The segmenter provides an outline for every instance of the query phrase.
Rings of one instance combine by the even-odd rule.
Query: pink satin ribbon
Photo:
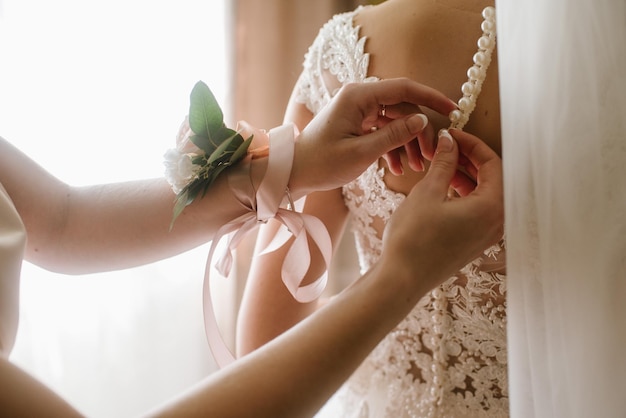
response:
[[[249,212],[229,222],[220,228],[214,238],[208,255],[203,286],[203,304],[206,336],[211,350],[218,365],[222,368],[234,361],[235,357],[225,343],[220,332],[215,315],[210,288],[210,274],[212,257],[223,235],[229,234],[227,247],[215,266],[219,273],[225,277],[229,275],[233,260],[232,253],[247,234],[256,228],[260,223],[264,223],[273,218],[282,223],[288,230],[288,234],[280,233],[263,253],[268,253],[281,246],[293,235],[295,239],[288,251],[281,269],[282,280],[289,291],[299,302],[310,302],[319,297],[326,286],[328,269],[332,252],[332,244],[324,224],[316,217],[280,207],[285,197],[294,157],[294,126],[290,124],[273,129],[269,132],[270,140],[270,149],[266,173],[255,195],[250,178],[250,161],[249,156],[235,168],[229,170],[229,185],[234,195]],[[308,236],[319,249],[326,264],[326,272],[311,284],[300,286],[310,265],[310,254]]]

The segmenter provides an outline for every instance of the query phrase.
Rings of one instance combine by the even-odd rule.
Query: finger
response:
[[[404,149],[407,155],[408,165],[413,171],[420,172],[424,172],[424,164],[419,143],[416,139],[413,139],[404,144]],[[400,147],[385,154],[384,157],[388,164],[390,172],[395,175],[403,175],[403,165],[400,159]],[[387,117],[379,117],[378,124],[379,130],[394,120]],[[432,131],[432,127],[429,125],[425,126]],[[411,106],[412,110],[416,106]]]
[[[463,168],[465,172],[475,180],[477,179],[478,173],[478,168],[473,165],[468,159],[461,154],[459,157],[459,160],[458,165]]]
[[[416,113],[422,113],[420,107],[414,104],[410,103],[400,103],[396,104],[386,104],[384,110],[385,108],[385,112],[384,119],[396,119],[403,118]],[[379,114],[382,119],[382,108],[381,107]]]
[[[477,187],[475,192],[479,192],[491,194],[494,199],[502,200],[502,162],[499,156],[488,146],[485,143],[475,136],[457,129],[452,129],[450,133],[458,143],[460,151],[467,159],[476,170],[476,179]],[[472,174],[471,170],[467,170]]]
[[[434,127],[429,123],[418,135],[418,140],[420,148],[420,151],[423,157],[430,161],[434,158],[436,147],[436,140],[435,136]]]
[[[490,161],[499,160],[498,155],[478,137],[458,129],[450,129],[449,132],[458,143],[460,152],[469,163],[479,172],[482,165],[483,165]]]
[[[440,133],[436,151],[429,169],[425,177],[420,183],[424,183],[424,187],[429,184],[431,189],[437,195],[445,199],[451,182],[455,174],[458,160],[458,146],[447,130],[442,130]]]
[[[407,155],[408,163],[409,167],[413,170],[417,172],[424,172],[424,163],[422,159],[422,155],[418,140],[410,140],[404,147]]]
[[[376,121],[375,126],[376,128],[374,129],[380,129],[384,127],[388,124],[394,120],[394,119],[389,118],[385,117],[379,115]],[[370,131],[373,129],[369,129]]]
[[[453,176],[450,184],[457,193],[462,197],[466,196],[473,192],[476,188],[477,184],[471,177],[466,174],[462,172],[457,170]]]
[[[403,174],[403,169],[401,160],[398,148],[388,152],[383,155],[383,157],[387,163],[388,168],[390,172],[394,175],[399,176]]]
[[[355,142],[355,151],[361,154],[367,154],[371,156],[373,160],[388,152],[402,146],[414,138],[428,124],[426,116],[422,114],[417,114],[410,117],[391,121],[383,127],[363,136],[354,138]]]
[[[369,83],[365,83],[368,89],[360,89],[350,85],[345,85],[343,89],[352,90],[347,93],[353,94],[355,98],[360,98],[364,104],[366,115],[371,115],[378,114],[380,105],[394,105],[402,103],[410,103],[419,106],[425,106],[443,115],[447,115],[452,111],[458,108],[456,104],[442,93],[437,90],[406,78],[395,78]]]
[[[362,126],[363,130],[363,134],[373,130],[382,128],[394,120],[397,119],[405,118],[417,113],[423,113],[419,107],[419,106],[408,103],[402,103],[394,105],[387,105],[381,106],[375,122],[370,118],[365,118]],[[376,129],[372,129],[373,126]]]

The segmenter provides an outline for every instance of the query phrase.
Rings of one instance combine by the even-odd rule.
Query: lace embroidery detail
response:
[[[493,417],[508,416],[508,396],[506,354],[505,277],[503,273],[505,249],[503,240],[420,300],[411,313],[384,339],[318,416],[369,417]],[[304,70],[297,84],[297,99],[316,115],[343,83],[377,80],[367,76],[368,54],[364,52],[365,38],[358,38],[359,27],[353,27],[353,17],[360,9],[336,16],[324,25],[305,57]],[[344,200],[353,218],[352,228],[355,235],[361,271],[366,272],[378,259],[382,250],[382,232],[386,223],[406,196],[388,189],[383,181],[384,170],[375,162],[358,178],[343,188]]]
[[[353,27],[352,18],[363,6],[352,12],[335,16],[321,28],[317,37],[305,56],[303,66],[304,70],[296,84],[297,92],[297,101],[305,104],[312,113],[316,114],[346,82],[365,82],[378,80],[374,77],[367,77],[367,71],[369,64],[369,54],[364,53],[365,38],[359,38],[359,27]]]
[[[378,163],[374,163],[359,177],[354,181],[346,185],[343,190],[344,200],[352,216],[352,230],[355,235],[355,242],[360,263],[361,275],[371,268],[381,255],[383,246],[382,241],[373,225],[377,222],[384,225],[405,198],[403,194],[393,192],[386,187],[383,179],[384,169],[378,167]]]

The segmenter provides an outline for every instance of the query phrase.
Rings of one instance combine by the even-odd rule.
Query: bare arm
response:
[[[207,379],[190,392],[157,412],[154,416],[204,416],[237,417],[249,415],[252,410],[257,417],[311,417],[348,377],[384,336],[406,316],[423,295],[501,238],[503,229],[502,173],[500,160],[495,153],[473,136],[462,133],[453,133],[474,167],[478,167],[478,186],[473,192],[468,188],[459,191],[464,198],[447,201],[447,190],[456,168],[457,145],[450,141],[451,150],[439,152],[425,179],[416,186],[399,208],[389,224],[382,257],[372,270],[313,315],[269,343]],[[453,184],[470,184],[455,177]]]
[[[174,255],[211,239],[216,229],[227,219],[231,219],[243,211],[229,192],[225,188],[225,182],[218,183],[203,200],[187,208],[177,221],[171,233],[169,227],[175,197],[165,179],[153,179],[121,183],[97,185],[85,187],[71,187],[53,176],[6,141],[0,138],[0,179],[13,201],[24,222],[28,235],[26,259],[46,268],[67,273],[80,273],[111,270],[142,264]],[[218,195],[220,204],[215,204]]]
[[[172,232],[168,231],[171,218],[174,196],[163,179],[157,179],[77,188],[64,184],[4,140],[0,139],[0,181],[9,193],[25,223],[28,235],[27,259],[48,269],[69,273],[82,273],[124,268],[153,261],[174,255],[210,240],[219,227],[245,211],[229,190],[224,175],[212,186],[206,196],[189,206],[177,220]],[[331,190],[354,178],[379,156],[411,140],[421,127],[421,122],[411,118],[396,120],[377,132],[363,136],[364,128],[376,122],[380,104],[409,103],[415,105],[424,104],[443,113],[454,109],[454,104],[439,92],[405,79],[397,79],[346,88],[333,101],[327,113],[318,116],[301,134],[296,142],[295,159],[289,185],[297,197],[315,190]],[[256,163],[254,181],[260,182],[267,159],[258,159]]]

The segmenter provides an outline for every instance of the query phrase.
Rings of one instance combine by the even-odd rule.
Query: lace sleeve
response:
[[[359,7],[354,11],[337,15],[327,22],[320,30],[316,38],[305,55],[303,65],[303,70],[296,84],[296,101],[305,105],[313,114],[317,114],[330,100],[345,83],[352,82],[364,82],[377,80],[373,77],[367,77],[367,71],[369,63],[369,55],[363,52],[366,38],[359,38],[359,27],[353,27],[353,17],[364,7]]]

